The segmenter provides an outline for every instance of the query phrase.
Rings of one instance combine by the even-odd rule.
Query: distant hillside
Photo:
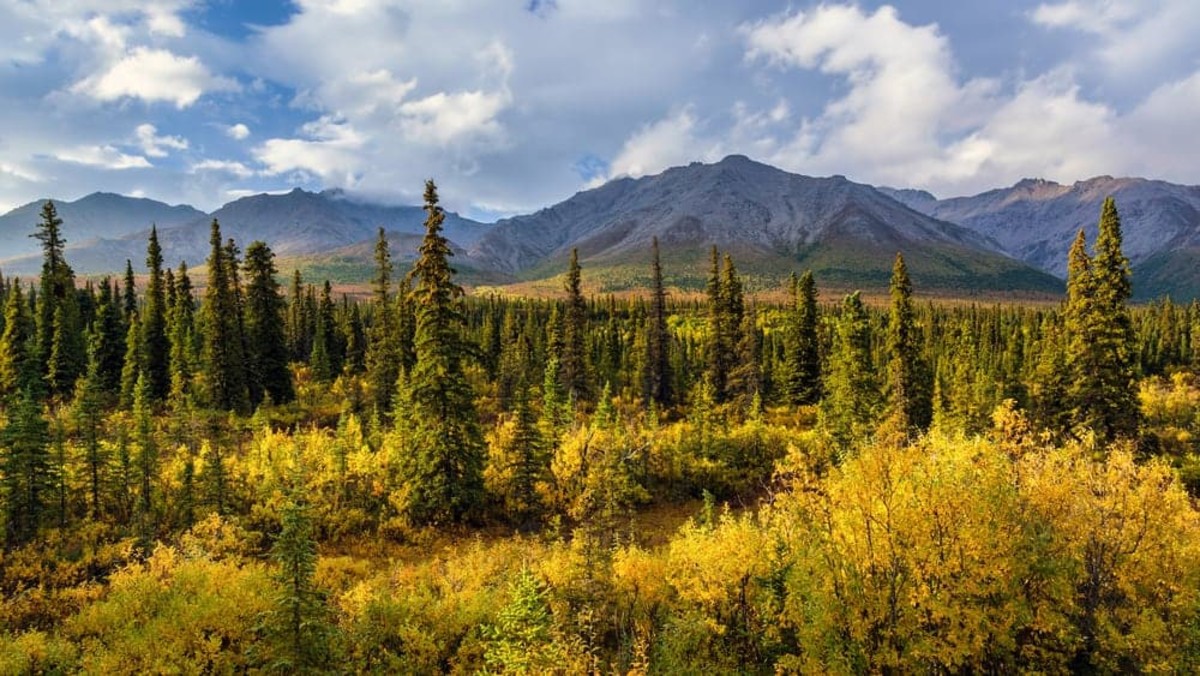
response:
[[[203,212],[186,205],[174,206],[149,199],[128,197],[114,194],[96,192],[74,201],[54,200],[58,215],[65,222],[64,231],[69,249],[86,247],[98,238],[118,238],[124,235],[149,229],[152,224],[158,224],[160,228],[168,228],[193,221],[204,216]],[[30,237],[40,220],[41,209],[48,198],[28,203],[0,216],[0,260],[40,253],[40,243]]]
[[[243,248],[253,240],[266,241],[281,258],[319,254],[374,241],[379,227],[399,235],[421,235],[424,231],[425,213],[421,207],[376,205],[356,200],[338,191],[313,193],[297,189],[281,195],[260,194],[237,199],[209,215],[186,206],[186,217],[173,222],[152,219],[136,221],[137,227],[102,231],[104,238],[93,237],[79,241],[77,217],[60,209],[68,242],[68,258],[73,267],[80,273],[119,272],[128,258],[139,270],[145,257],[146,240],[151,223],[157,223],[166,263],[172,267],[185,260],[192,266],[202,265],[209,252],[210,225],[214,217],[220,222],[223,236],[233,238]],[[446,213],[445,233],[458,246],[467,246],[477,241],[491,226]],[[7,273],[26,275],[35,274],[40,268],[40,259],[35,246],[24,255],[0,260],[0,269]]]
[[[657,236],[677,286],[699,286],[706,273],[709,248],[714,245],[732,253],[741,271],[773,284],[792,271],[811,267],[821,281],[844,285],[885,286],[897,251],[905,254],[916,284],[927,289],[1057,291],[1061,282],[1000,253],[1000,244],[963,227],[929,217],[872,188],[840,177],[812,178],[788,173],[737,155],[713,164],[694,164],[640,179],[619,179],[531,215],[502,220],[470,249],[470,258],[481,267],[532,279],[559,273],[571,249],[577,247],[590,275],[604,278],[607,289],[644,283],[651,239]]]
[[[1108,195],[1114,196],[1122,219],[1123,247],[1134,266],[1134,293],[1142,298],[1168,293],[1181,297],[1195,297],[1198,285],[1190,281],[1200,261],[1200,188],[1138,178],[1097,177],[1068,186],[1049,181],[1026,179],[1008,188],[993,190],[975,196],[931,201],[912,191],[895,191],[893,195],[920,211],[937,218],[958,223],[1000,243],[1007,253],[1057,276],[1065,277],[1067,252],[1076,233],[1083,227],[1091,243],[1096,237],[1101,204]]]

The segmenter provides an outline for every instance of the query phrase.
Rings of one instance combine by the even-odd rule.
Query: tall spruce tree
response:
[[[871,353],[872,335],[870,320],[859,293],[855,292],[844,299],[838,319],[826,386],[826,395],[820,406],[820,417],[822,424],[844,448],[863,438],[874,428],[882,402]]]
[[[6,533],[4,542],[8,548],[25,544],[34,539],[46,518],[47,503],[56,484],[55,467],[49,451],[49,425],[34,394],[28,390],[22,390],[9,413],[7,422],[0,436],[0,487],[3,491]]]
[[[196,338],[195,305],[190,278],[186,263],[181,262],[176,280],[176,290],[170,325],[171,349],[170,355],[171,379],[170,399],[176,407],[182,405],[192,394],[191,386],[198,360],[199,352]]]
[[[463,291],[453,280],[455,272],[448,260],[453,253],[442,232],[444,216],[433,181],[427,181],[425,191],[426,233],[411,275],[415,282],[413,295],[416,311],[415,351],[417,360],[403,387],[403,394],[397,401],[395,438],[398,444],[403,513],[411,522],[422,524],[461,521],[476,513],[483,498],[484,444],[475,409],[474,393],[464,371],[463,358],[472,351],[467,343]]]
[[[372,322],[368,331],[368,340],[365,358],[365,366],[376,412],[388,411],[392,403],[396,382],[401,369],[398,344],[398,330],[394,307],[391,301],[391,284],[393,268],[388,240],[384,229],[380,226],[374,252],[376,269],[373,284]]]
[[[658,241],[655,236],[652,240],[652,280],[650,308],[646,320],[645,343],[645,357],[643,369],[643,396],[648,404],[652,402],[660,407],[669,407],[673,401],[670,349],[670,336],[667,325],[666,297]]]
[[[0,337],[0,394],[7,396],[14,395],[21,390],[34,391],[39,379],[36,357],[36,328],[21,284],[17,280],[9,292],[5,307],[3,333]]]
[[[925,429],[929,424],[932,413],[931,393],[926,383],[926,371],[918,342],[919,337],[912,305],[912,285],[903,256],[897,252],[889,289],[891,300],[886,340],[886,348],[888,352],[887,382],[890,413],[901,429],[910,430]]]
[[[149,274],[145,294],[143,311],[140,316],[143,325],[141,331],[146,372],[152,401],[163,401],[170,391],[170,344],[167,332],[167,314],[171,309],[167,304],[167,292],[164,280],[162,250],[158,240],[156,226],[152,226],[148,241],[146,263]]]
[[[86,368],[86,348],[79,310],[74,273],[66,261],[64,254],[66,242],[61,229],[63,224],[52,201],[47,201],[43,206],[40,223],[32,236],[41,242],[43,257],[39,293],[37,297],[35,318],[37,329],[37,364],[41,374],[46,378],[50,394],[65,396],[70,393],[76,379]]]
[[[807,270],[792,286],[791,293],[793,305],[785,338],[785,354],[784,358],[786,377],[785,390],[789,401],[796,405],[815,405],[821,397],[821,363],[819,351],[817,291],[812,271]]]
[[[89,369],[93,359],[97,362],[99,385],[102,392],[113,392],[118,390],[124,358],[125,325],[122,318],[122,311],[111,280],[106,277],[101,283],[89,347]]]
[[[1069,392],[1073,423],[1091,429],[1102,443],[1121,437],[1133,437],[1138,433],[1139,415],[1136,385],[1134,335],[1126,304],[1131,293],[1129,261],[1121,251],[1122,239],[1120,221],[1114,202],[1110,196],[1103,204],[1094,260],[1087,255],[1084,231],[1079,232],[1068,256],[1068,296],[1064,312],[1068,366],[1071,376]]]
[[[244,373],[245,366],[238,301],[229,276],[230,266],[227,260],[227,249],[223,247],[219,223],[213,219],[210,238],[211,251],[207,262],[208,282],[202,307],[203,359],[203,375],[210,405],[221,410],[244,410],[249,406]]]
[[[563,340],[560,358],[563,383],[569,397],[576,402],[587,399],[590,393],[590,381],[588,367],[586,342],[588,329],[588,319],[587,304],[582,294],[581,281],[581,269],[578,258],[578,249],[572,249],[565,284],[567,295],[565,311],[563,317]]]
[[[274,254],[266,244],[256,240],[247,248],[245,261],[246,283],[244,324],[247,349],[247,363],[249,367],[251,404],[256,407],[267,395],[273,403],[286,403],[294,399],[294,388],[288,362],[284,325],[285,302],[275,278],[277,272],[274,261]]]
[[[715,244],[711,249],[710,270],[706,288],[707,308],[707,328],[705,352],[707,359],[706,377],[714,401],[719,402],[724,400],[731,363],[732,346],[726,342],[727,333],[724,329],[725,317],[725,306],[723,302],[721,257]]]

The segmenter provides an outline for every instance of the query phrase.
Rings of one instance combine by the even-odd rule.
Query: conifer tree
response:
[[[244,374],[245,369],[239,304],[229,274],[231,267],[227,258],[227,250],[222,244],[219,223],[214,219],[211,228],[210,244],[211,250],[208,262],[208,283],[201,308],[202,316],[204,378],[209,402],[213,407],[224,410],[245,410],[248,406],[248,396]]]
[[[311,352],[310,337],[307,330],[307,324],[305,320],[302,276],[300,270],[296,269],[293,274],[288,296],[287,323],[287,343],[291,361],[300,362],[306,359]]]
[[[725,322],[725,309],[723,301],[721,260],[716,245],[711,248],[710,270],[706,288],[708,325],[705,351],[707,358],[707,369],[706,378],[711,389],[714,401],[719,402],[724,400],[730,364],[731,346],[726,343],[727,334],[723,327]]]
[[[871,355],[872,333],[868,314],[859,293],[855,292],[845,298],[837,324],[837,329],[826,382],[826,397],[821,401],[820,414],[822,423],[843,447],[847,447],[867,434],[874,427],[882,401]]]
[[[346,348],[345,352],[344,369],[351,374],[359,374],[365,369],[366,335],[358,303],[349,304],[343,295],[343,306],[344,306],[342,327],[345,337]]]
[[[35,397],[29,390],[23,390],[17,397],[0,437],[0,486],[3,490],[6,546],[10,548],[30,542],[37,534],[45,520],[47,501],[56,483],[54,468],[49,451],[49,426]]]
[[[550,474],[550,458],[538,425],[537,416],[529,404],[527,391],[523,390],[517,394],[513,412],[514,424],[512,435],[509,441],[510,447],[503,456],[513,458],[512,477],[512,515],[518,527],[527,532],[535,529],[545,507],[537,487],[548,479]]]
[[[70,393],[76,378],[84,372],[87,358],[74,275],[64,256],[66,240],[60,231],[63,224],[52,201],[47,201],[43,207],[37,231],[31,236],[42,242],[43,260],[35,320],[37,328],[37,364],[39,371],[47,380],[50,394],[65,396]]]
[[[5,306],[4,319],[4,330],[0,338],[0,393],[11,396],[21,390],[33,390],[38,379],[35,350],[36,342],[34,323],[19,280],[9,293]]]
[[[670,337],[667,326],[666,294],[660,257],[658,240],[656,236],[652,240],[652,277],[651,302],[646,322],[645,355],[643,374],[643,396],[647,403],[653,403],[660,407],[669,407],[673,400],[670,348]]]
[[[147,541],[153,536],[156,526],[154,487],[158,470],[158,446],[154,431],[153,412],[149,379],[144,368],[139,375],[136,383],[132,409],[135,427],[135,438],[137,445],[137,453],[135,463],[139,482],[138,491],[138,523],[141,537]]]
[[[140,316],[143,325],[141,331],[143,346],[143,357],[152,401],[162,401],[168,395],[170,388],[170,345],[167,333],[166,316],[170,309],[167,304],[163,270],[163,260],[162,251],[158,239],[156,227],[152,226],[148,241],[146,262],[149,274],[145,295],[144,307]]]
[[[928,426],[931,416],[931,394],[926,386],[924,362],[920,351],[911,298],[912,286],[902,254],[897,253],[889,289],[891,300],[886,342],[888,353],[887,381],[890,411],[901,429],[918,430]]]
[[[1071,416],[1069,393],[1071,375],[1068,369],[1061,328],[1048,317],[1042,324],[1041,338],[1038,344],[1038,360],[1032,376],[1030,387],[1031,404],[1030,417],[1036,428],[1050,432],[1055,438],[1061,438],[1069,431]]]
[[[463,358],[470,352],[465,334],[466,324],[462,288],[453,282],[454,269],[448,264],[452,251],[441,232],[444,216],[433,181],[427,181],[425,193],[426,233],[411,275],[415,282],[413,293],[416,310],[415,363],[404,385],[404,395],[398,399],[396,441],[402,445],[399,458],[404,497],[402,510],[412,523],[433,523],[463,520],[477,511],[483,497],[484,444],[475,411],[474,394],[464,372]]]
[[[91,336],[90,357],[87,372],[76,384],[72,413],[79,433],[84,455],[88,485],[89,502],[88,507],[89,518],[96,520],[102,516],[101,490],[106,480],[106,460],[101,442],[103,422],[103,408],[105,396],[104,379],[101,364],[102,332],[94,331]]]
[[[736,349],[736,365],[729,377],[730,392],[745,409],[756,398],[762,400],[764,381],[761,367],[762,349],[762,334],[757,324],[757,312],[753,308],[743,311],[741,324],[738,328]]]
[[[285,340],[284,315],[285,303],[275,278],[274,254],[265,243],[256,240],[246,250],[245,269],[247,278],[245,300],[245,329],[250,382],[251,405],[256,407],[267,395],[273,403],[288,403],[295,397]]]
[[[284,673],[314,673],[323,665],[328,663],[330,657],[327,641],[328,628],[323,594],[314,582],[318,557],[315,537],[308,506],[303,500],[299,485],[291,488],[280,515],[281,530],[271,548],[271,557],[278,567],[275,578],[278,589],[269,618],[268,628],[277,650],[271,667]]]
[[[1074,423],[1091,429],[1101,442],[1137,435],[1139,422],[1135,369],[1134,337],[1126,304],[1130,295],[1130,269],[1128,260],[1121,251],[1122,239],[1119,216],[1111,196],[1103,203],[1095,260],[1088,256],[1083,231],[1079,232],[1068,256],[1068,296],[1064,313],[1068,347],[1067,356],[1071,380],[1069,392]]]
[[[98,386],[102,392],[113,392],[118,391],[124,359],[126,330],[121,314],[122,311],[110,280],[106,277],[101,283],[96,312],[89,347],[89,368],[93,359],[97,362],[98,374]]]
[[[391,405],[396,382],[400,371],[400,360],[398,344],[398,329],[391,297],[391,278],[393,270],[388,242],[385,230],[380,226],[375,247],[375,262],[376,268],[373,286],[372,322],[369,329],[365,365],[376,410],[385,412]]]
[[[572,401],[582,401],[587,399],[590,393],[586,340],[588,328],[587,305],[582,293],[581,282],[581,269],[578,258],[578,249],[572,249],[565,284],[567,295],[565,310],[563,317],[563,342],[560,356],[561,372],[565,389]]]
[[[123,321],[127,324],[131,322],[138,309],[138,304],[136,292],[135,278],[131,261],[127,258],[125,272],[123,280],[122,295],[122,313]],[[125,329],[127,332],[127,325]]]
[[[793,309],[785,338],[786,392],[790,402],[797,405],[811,405],[817,403],[821,396],[821,367],[818,331],[819,320],[816,285],[811,270],[806,270],[792,288]]]
[[[119,405],[121,409],[128,410],[132,408],[136,391],[137,383],[144,370],[144,343],[141,338],[142,322],[138,319],[138,315],[134,314],[129,324],[125,342],[125,349],[120,384]]]
[[[181,262],[177,276],[174,304],[171,314],[172,319],[170,328],[171,348],[170,357],[171,379],[170,399],[177,408],[192,394],[191,386],[197,363],[199,351],[196,341],[195,304],[192,292],[192,287],[186,263]]]

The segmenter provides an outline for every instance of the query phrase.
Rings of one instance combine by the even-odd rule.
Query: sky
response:
[[[972,194],[1034,176],[1068,183],[1107,173],[1200,184],[1200,3],[1195,0],[908,0],[891,2],[705,0],[0,0],[0,210],[45,197],[74,199],[99,189],[210,209],[252,193],[339,188],[384,203],[418,203],[426,177],[436,179],[445,206],[482,221],[537,210],[613,178],[657,173],[667,167],[739,153],[799,173],[928,190],[941,197]]]

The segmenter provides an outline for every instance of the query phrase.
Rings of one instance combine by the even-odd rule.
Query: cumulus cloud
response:
[[[128,97],[141,99],[147,102],[170,102],[180,109],[190,106],[206,92],[238,90],[238,84],[231,79],[213,75],[195,56],[179,56],[167,50],[144,47],[136,47],[105,70],[81,80],[72,87],[72,91],[88,95],[100,101],[113,101]]]
[[[148,168],[152,167],[151,163],[143,156],[126,154],[111,145],[82,146],[60,150],[53,156],[60,161],[112,170],[118,170]]]
[[[251,132],[248,126],[243,123],[237,123],[226,127],[225,128],[225,134],[229,137],[236,140],[244,140],[250,136]]]
[[[159,136],[156,127],[149,123],[143,123],[137,127],[135,131],[138,143],[146,157],[161,158],[168,156],[169,150],[186,150],[189,145],[187,140],[178,136]]]
[[[206,159],[191,165],[190,169],[191,173],[206,172],[222,172],[240,178],[247,178],[254,175],[254,172],[242,162],[230,160]]]
[[[1029,13],[1030,19],[1036,24],[1046,28],[1081,32],[1087,37],[1083,58],[1077,59],[1077,66],[1083,68],[1102,67],[1106,73],[1120,80],[1143,79],[1147,75],[1160,76],[1163,70],[1194,69],[1200,52],[1195,39],[1197,29],[1200,25],[1200,4],[1192,0],[1060,0],[1040,4]]]
[[[701,146],[706,144],[713,145],[713,141],[702,141],[699,137],[694,109],[688,105],[660,120],[643,126],[628,139],[611,163],[610,177],[625,176],[636,177],[660,172],[669,167],[701,159],[714,159],[713,152],[706,153]],[[591,184],[601,183],[605,179],[596,179]]]

